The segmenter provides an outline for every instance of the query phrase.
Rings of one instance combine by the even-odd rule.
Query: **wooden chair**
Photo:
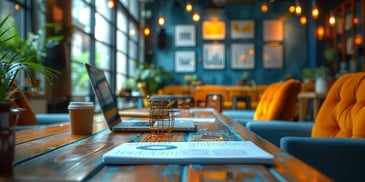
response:
[[[213,108],[218,112],[222,112],[223,108],[223,95],[219,93],[210,93],[206,95],[205,104],[205,106],[209,108]]]

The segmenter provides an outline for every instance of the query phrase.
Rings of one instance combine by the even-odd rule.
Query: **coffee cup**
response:
[[[70,102],[68,106],[69,114],[71,129],[71,134],[80,135],[88,135],[92,134],[93,130],[94,109],[94,104],[91,102]]]

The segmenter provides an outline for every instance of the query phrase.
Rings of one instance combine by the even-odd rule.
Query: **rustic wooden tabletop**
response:
[[[178,132],[173,134],[169,141],[232,141],[249,140],[270,153],[274,154],[274,165],[254,165],[250,164],[240,165],[203,165],[199,164],[179,165],[104,165],[102,159],[102,155],[114,147],[126,142],[139,142],[151,140],[150,133],[126,132],[111,132],[106,126],[101,117],[95,117],[94,128],[94,134],[89,136],[79,135],[71,135],[68,122],[43,128],[31,129],[17,131],[16,136],[16,151],[13,172],[6,177],[0,177],[0,179],[14,180],[81,181],[198,181],[286,181],[332,181],[315,169],[292,156],[282,151],[272,144],[258,137],[236,122],[219,113],[213,113],[216,118],[215,122],[197,122],[197,131],[189,133]]]

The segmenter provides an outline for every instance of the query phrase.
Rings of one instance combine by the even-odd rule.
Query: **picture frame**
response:
[[[255,35],[255,25],[253,20],[232,20],[230,24],[231,39],[253,39]]]
[[[254,69],[255,67],[255,47],[254,43],[232,43],[230,48],[231,50],[231,57],[230,59],[231,69]]]
[[[225,44],[223,43],[207,43],[203,45],[203,68],[209,70],[214,70],[225,69]]]
[[[196,72],[196,56],[195,51],[191,50],[177,50],[179,51],[175,51],[175,72],[180,73]]]
[[[273,19],[269,20],[264,20],[263,23],[263,40],[266,41],[279,41],[279,42],[283,41],[284,37],[284,24],[282,20],[280,19]]]
[[[194,25],[176,25],[175,28],[175,47],[192,47],[196,46],[196,29]]]
[[[207,20],[202,22],[202,38],[205,40],[224,40],[226,37],[226,26],[224,21]]]
[[[266,44],[268,45],[264,45],[263,50],[263,68],[268,69],[282,69],[284,66],[284,59],[283,55],[284,53],[284,49],[282,45],[280,44]]]

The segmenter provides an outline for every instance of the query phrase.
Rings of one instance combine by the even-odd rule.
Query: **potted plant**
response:
[[[45,76],[45,78],[49,80],[59,72],[47,67],[42,64],[41,59],[44,53],[44,46],[40,47],[35,46],[32,41],[36,40],[33,38],[26,41],[22,41],[17,32],[14,20],[10,16],[6,16],[5,18],[0,21],[0,88],[0,103],[7,103],[11,102],[10,97],[14,92],[19,90],[19,87],[12,88],[11,85],[14,80],[16,76],[19,72],[23,72],[28,77],[32,84],[34,83],[35,73],[39,73]]]
[[[17,32],[14,20],[13,21],[9,15],[0,20],[0,144],[0,153],[1,157],[0,162],[0,175],[6,175],[11,173],[12,169],[12,164],[14,157],[15,143],[14,145],[15,137],[15,131],[14,129],[17,123],[20,110],[11,108],[13,100],[11,98],[13,93],[20,90],[18,86],[13,86],[13,82],[19,72],[23,72],[28,77],[32,84],[35,72],[44,75],[47,79],[51,79],[58,72],[43,65],[41,61],[40,54],[43,50],[39,50],[40,47],[33,47],[29,44],[32,42],[22,42]]]
[[[329,68],[328,70],[328,68],[324,66],[319,66],[321,67],[317,67],[314,72],[315,74],[315,92],[318,93],[323,94],[327,92],[328,88]]]
[[[137,81],[137,85],[141,86],[143,85],[148,93],[148,94],[152,94],[156,93],[161,84],[163,80],[163,79],[167,79],[171,80],[173,75],[169,72],[168,72],[161,67],[156,67],[155,65],[146,63],[144,62],[138,62],[137,65],[137,69],[135,75],[135,80]]]

